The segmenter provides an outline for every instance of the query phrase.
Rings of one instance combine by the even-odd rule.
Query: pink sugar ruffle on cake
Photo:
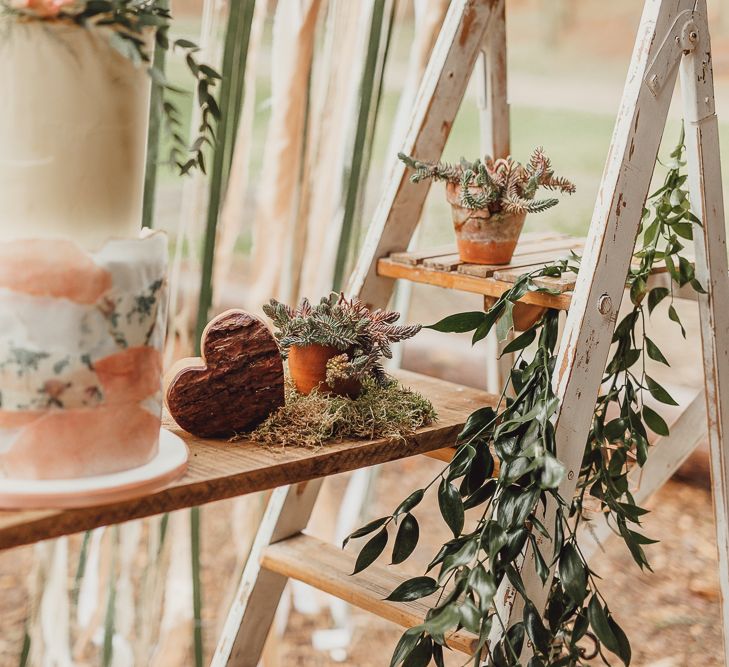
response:
[[[166,310],[165,297],[166,245],[157,234],[136,240],[111,240],[97,253],[88,253],[71,240],[23,240],[0,243],[0,306],[8,324],[0,334],[0,363],[4,404],[0,412],[0,478],[48,480],[80,478],[121,472],[145,465],[157,455],[161,422],[162,335]]]
[[[93,368],[104,391],[104,402],[97,407],[24,411],[0,410],[0,428],[17,431],[12,436],[12,443],[6,452],[0,455],[0,468],[10,477],[37,479],[59,479],[111,473],[140,466],[150,461],[156,453],[161,420],[140,405],[144,400],[155,396],[161,389],[162,356],[159,351],[149,345],[124,350],[96,361]]]
[[[128,403],[132,401],[141,402],[161,389],[162,355],[157,349],[149,346],[138,346],[103,358],[94,362],[94,369],[103,388],[104,394],[104,404]]]
[[[34,296],[67,299],[80,304],[94,304],[111,288],[113,279],[109,271],[99,266],[74,241],[33,239],[9,241],[0,244],[0,287]]]
[[[0,466],[8,477],[24,479],[61,479],[113,473],[143,465],[155,457],[161,420],[136,403],[65,410],[50,410],[40,414],[28,415],[30,422],[23,426],[8,450],[0,456]],[[0,424],[7,421],[7,412],[0,410]]]

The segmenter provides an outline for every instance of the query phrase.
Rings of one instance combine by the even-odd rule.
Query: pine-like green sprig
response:
[[[285,359],[291,347],[317,345],[333,347],[347,356],[347,363],[337,356],[336,371],[340,377],[356,378],[371,377],[384,382],[385,373],[381,363],[382,359],[392,358],[392,344],[411,338],[420,331],[420,325],[395,325],[400,313],[383,310],[370,310],[359,299],[348,299],[342,294],[333,293],[314,306],[305,298],[295,310],[273,299],[263,307],[264,312],[272,321],[277,330],[275,336]]]
[[[473,210],[487,210],[492,214],[505,213],[539,213],[556,205],[559,200],[552,198],[537,200],[535,196],[540,188],[571,194],[575,192],[575,186],[565,178],[555,176],[549,159],[540,146],[534,150],[528,163],[524,165],[508,157],[495,160],[489,156],[470,162],[462,158],[458,165],[441,162],[424,162],[402,153],[397,155],[413,172],[410,180],[415,183],[428,179],[460,184],[460,202],[463,207]]]

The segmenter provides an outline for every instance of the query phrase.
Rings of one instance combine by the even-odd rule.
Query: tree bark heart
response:
[[[276,409],[284,404],[284,370],[279,348],[273,336],[261,319],[241,310],[228,310],[210,321],[204,330],[201,341],[202,358],[188,358],[178,361],[167,374],[166,405],[179,426],[196,436],[205,437],[229,437],[253,429]]]

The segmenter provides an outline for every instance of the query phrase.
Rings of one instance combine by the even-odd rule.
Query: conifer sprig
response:
[[[273,299],[262,308],[278,330],[275,334],[285,359],[291,347],[304,347],[314,345],[332,346],[343,353],[333,360],[332,370],[342,379],[361,379],[369,375],[382,383],[387,378],[381,360],[392,358],[392,344],[412,337],[421,329],[420,325],[395,325],[400,313],[380,309],[372,311],[358,299],[348,299],[342,294],[332,293],[313,306],[305,297],[296,309]]]
[[[558,204],[557,198],[534,199],[540,188],[571,194],[575,192],[575,186],[567,178],[555,176],[550,160],[541,147],[535,149],[527,163],[521,164],[510,157],[497,159],[489,157],[470,162],[462,158],[458,165],[442,162],[424,162],[399,152],[398,157],[412,170],[411,181],[417,183],[426,180],[443,181],[460,185],[460,202],[463,207],[475,210],[487,210],[493,215],[501,213],[519,214],[524,213],[539,213]]]

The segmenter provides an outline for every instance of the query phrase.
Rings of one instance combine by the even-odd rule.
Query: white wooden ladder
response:
[[[719,553],[726,663],[729,616],[728,441],[723,433],[729,424],[729,285],[719,151],[706,0],[646,0],[612,142],[559,349],[554,386],[560,402],[556,420],[557,454],[568,470],[558,491],[564,499],[574,495],[583,453],[640,222],[677,77],[680,72],[685,121],[691,206],[704,225],[695,232],[696,276],[707,291],[699,297],[706,394],[693,401],[654,451],[643,469],[638,503],[662,485],[704,436],[708,426]],[[273,492],[212,663],[256,667],[287,578],[296,578],[405,626],[420,622],[427,607],[421,604],[393,605],[381,600],[399,581],[383,568],[371,568],[354,578],[347,578],[352,556],[303,535],[321,485],[321,480],[303,486],[282,488]],[[508,107],[506,102],[504,0],[453,0],[427,68],[402,151],[423,160],[439,159],[476,62],[483,81],[484,146],[493,156],[509,153]],[[406,250],[420,218],[428,187],[410,183],[405,165],[397,164],[375,215],[348,290],[373,306],[385,307],[393,294],[394,278],[378,274],[378,263],[392,253]],[[521,574],[530,598],[543,610],[552,578],[543,586],[527,552]],[[514,622],[522,617],[517,596],[505,590],[498,595],[501,617]],[[456,637],[456,648],[469,651],[469,638]],[[554,507],[548,507],[545,525],[553,525]]]

